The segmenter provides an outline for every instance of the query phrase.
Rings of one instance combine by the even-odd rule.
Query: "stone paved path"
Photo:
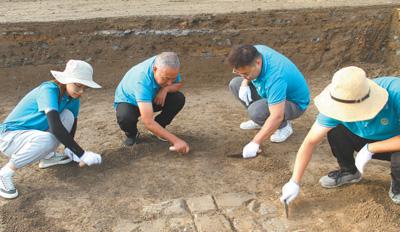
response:
[[[261,200],[257,199],[256,194],[240,192],[238,193],[226,193],[218,195],[205,195],[197,197],[174,199],[159,203],[143,206],[142,219],[123,220],[119,221],[113,230],[122,232],[143,231],[196,231],[200,232],[249,231],[286,231],[287,221],[284,217],[276,202]]]

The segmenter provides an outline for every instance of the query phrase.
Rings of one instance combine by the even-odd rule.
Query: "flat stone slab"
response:
[[[139,231],[154,232],[167,231],[166,220],[164,219],[156,219],[158,220],[148,221],[147,221],[140,223],[140,225],[138,229]]]
[[[171,218],[169,219],[165,218],[161,218],[147,221],[137,222],[137,223],[127,220],[123,220],[119,221],[112,231],[115,232],[131,232],[136,231],[134,232],[141,231],[150,232],[169,231],[190,232],[194,232],[196,231],[194,223],[191,217],[186,217],[182,218],[179,217],[175,218]]]
[[[173,218],[168,221],[168,231],[191,232],[195,232],[196,230],[193,220],[190,218]]]
[[[173,216],[181,216],[186,215],[188,214],[185,201],[182,199],[176,199],[174,200],[168,201],[150,205],[148,206],[144,206],[143,209],[143,213],[148,217],[152,217]]]
[[[284,232],[288,231],[287,221],[283,221],[286,219],[275,218],[271,218],[271,219],[264,220],[257,222],[262,225],[263,230],[267,231]]]
[[[194,221],[198,231],[201,232],[228,232],[232,231],[229,221],[222,215],[195,215]]]
[[[186,202],[190,211],[194,214],[197,213],[205,213],[213,211],[216,211],[217,209],[213,199],[211,195],[205,195],[203,196],[191,198],[186,199]]]
[[[138,223],[134,223],[127,220],[122,220],[117,223],[117,224],[113,229],[112,231],[115,232],[130,232],[134,230],[139,228],[139,224]]]
[[[232,219],[232,223],[234,227],[237,232],[246,232],[250,231],[254,232],[258,231],[262,231],[262,230],[253,217],[249,216],[240,216],[240,217]]]
[[[218,208],[223,208],[221,209],[228,208],[234,208],[239,207],[243,205],[247,202],[253,199],[255,199],[255,194],[243,193],[225,193],[223,194],[217,195],[215,198]]]
[[[251,200],[247,206],[248,210],[255,213],[262,215],[267,215],[274,216],[277,214],[277,210],[276,206],[272,202],[266,201],[259,202],[258,200]]]

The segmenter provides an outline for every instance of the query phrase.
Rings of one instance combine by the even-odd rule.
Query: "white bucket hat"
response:
[[[91,88],[101,88],[101,86],[97,84],[97,83],[93,81],[93,70],[91,65],[84,61],[78,60],[69,60],[66,65],[66,69],[62,72],[50,70],[52,71],[50,71],[56,80],[63,84],[76,83],[78,83],[87,86]]]
[[[388,99],[388,94],[386,90],[378,85],[374,82],[366,77],[366,73],[363,69],[353,66],[352,66],[339,69],[334,75],[330,84],[314,99],[314,103],[321,113],[327,116],[344,122],[350,122],[368,120],[374,118],[379,113],[386,103]]]

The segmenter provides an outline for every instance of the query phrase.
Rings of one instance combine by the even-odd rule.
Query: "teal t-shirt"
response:
[[[301,110],[305,110],[308,106],[310,102],[310,95],[308,87],[303,75],[302,74],[293,62],[283,55],[276,51],[264,45],[256,45],[254,46],[262,56],[262,67],[260,75],[254,80],[252,82],[260,96],[266,99],[269,105],[274,105],[282,102],[286,100],[290,101],[298,105]]]
[[[49,128],[45,111],[46,109],[55,110],[60,113],[65,109],[71,110],[76,119],[78,115],[80,106],[80,100],[69,97],[65,91],[64,95],[60,98],[60,90],[56,83],[49,81],[44,83],[32,90],[26,95],[25,95],[12,111],[0,126],[0,132],[19,130],[34,130],[47,131]]]
[[[380,112],[373,118],[369,120],[353,122],[345,122],[334,119],[326,116],[320,113],[317,117],[317,123],[323,127],[332,128],[342,124],[354,134],[366,139],[377,140],[383,140],[391,138],[395,136],[400,135],[400,78],[394,77],[382,77],[372,80],[377,84],[387,90],[389,95],[388,100],[386,104]]]
[[[138,106],[137,102],[153,102],[156,95],[160,88],[154,78],[153,68],[156,56],[154,56],[138,64],[133,67],[126,73],[121,81],[117,87],[115,94],[114,104],[114,108],[116,108],[117,104],[122,102],[129,103],[133,105]],[[176,83],[182,81],[179,73],[175,82]]]

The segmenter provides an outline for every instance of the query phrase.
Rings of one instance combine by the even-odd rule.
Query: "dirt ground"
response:
[[[92,51],[84,46],[100,46],[100,40],[112,48],[116,39],[89,37],[81,34],[82,45],[78,45],[73,36],[61,33],[58,24],[45,25],[49,35],[53,30],[57,35],[53,37],[38,33],[40,38],[55,47],[50,56],[39,61],[20,63],[15,57],[29,57],[29,51],[20,53],[26,47],[37,53],[38,45],[30,40],[36,37],[22,37],[6,32],[0,39],[2,52],[0,72],[0,120],[4,119],[23,95],[33,87],[50,78],[48,70],[63,68],[64,62],[71,54],[62,57],[63,47],[56,41],[67,40],[65,47],[70,48],[74,43],[82,58],[91,57],[95,72],[95,79],[105,87],[99,90],[89,90],[83,95],[76,139],[84,149],[95,151],[103,154],[103,165],[95,167],[79,168],[75,163],[42,170],[35,164],[18,171],[14,180],[21,196],[14,200],[0,200],[0,231],[322,231],[398,231],[400,224],[400,207],[392,203],[388,196],[390,181],[390,163],[372,160],[368,165],[364,179],[359,184],[328,190],[321,188],[318,183],[319,178],[337,167],[326,140],[318,147],[303,179],[301,194],[290,207],[290,218],[286,220],[279,198],[282,185],[289,179],[297,150],[315,118],[316,110],[313,104],[300,119],[293,121],[294,135],[283,144],[273,144],[267,141],[262,144],[263,153],[256,158],[248,160],[226,158],[230,154],[239,152],[256,132],[239,130],[239,123],[248,119],[242,106],[234,100],[227,87],[232,76],[231,71],[223,62],[224,56],[232,44],[243,42],[264,42],[290,56],[304,72],[313,97],[325,87],[337,66],[356,64],[366,69],[370,77],[385,75],[400,75],[399,71],[384,59],[384,50],[368,44],[369,40],[346,28],[347,13],[343,15],[338,11],[329,11],[329,15],[339,18],[333,34],[322,38],[338,42],[332,43],[322,41],[323,45],[308,46],[310,39],[298,42],[296,37],[288,38],[295,43],[280,41],[287,38],[278,36],[279,31],[287,32],[282,23],[275,30],[259,29],[268,31],[269,41],[244,37],[238,39],[232,38],[228,44],[221,45],[209,44],[209,50],[204,50],[204,41],[214,41],[206,35],[192,36],[187,43],[181,42],[180,37],[159,37],[148,35],[141,39],[129,38],[135,42],[154,44],[150,53],[147,49],[132,49],[124,38],[118,37],[119,44],[124,50],[102,48],[101,52]],[[169,144],[154,139],[140,123],[141,142],[132,148],[122,147],[124,137],[117,125],[112,105],[115,87],[129,67],[150,54],[176,45],[182,60],[182,71],[186,84],[183,90],[187,101],[183,110],[167,129],[188,141],[191,147],[191,153],[183,156],[168,151]],[[383,33],[390,35],[387,27],[376,24],[370,25],[364,21],[357,24],[363,33],[379,41]],[[206,23],[210,28],[231,26],[230,17],[245,19],[246,15],[230,15],[207,19]],[[304,16],[299,20],[311,25],[310,31],[326,30],[313,26],[314,19]],[[159,28],[163,25],[145,21],[142,28]],[[290,33],[308,36],[303,27],[299,27]],[[313,13],[316,23],[324,19],[324,13]],[[368,10],[355,16],[350,12],[351,17],[367,17],[372,14]],[[2,31],[12,30],[26,25],[7,25]],[[203,210],[196,210],[192,203],[199,199]],[[345,59],[337,59],[347,50],[354,52]],[[114,53],[124,54],[133,50],[134,56],[119,57]],[[85,27],[72,24],[67,28],[78,28],[85,34]],[[316,55],[308,60],[303,57],[305,53]],[[130,26],[115,24],[121,31]],[[1,155],[0,164],[4,164],[8,161]],[[342,36],[342,30],[355,36]],[[101,28],[104,21],[93,21]],[[15,49],[14,42],[20,44],[20,50]],[[211,206],[206,207],[207,199],[211,199]],[[353,47],[341,46],[349,42]],[[215,41],[226,41],[223,36]],[[363,30],[364,26],[376,31]],[[261,11],[260,18],[266,18]]]
[[[135,15],[190,15],[208,13],[214,14],[234,12],[258,11],[271,10],[313,8],[347,6],[361,6],[382,5],[399,4],[400,0],[354,0],[350,1],[342,0],[289,0],[285,1],[273,0],[164,0],[166,1],[154,0],[139,1],[131,0],[115,0],[111,1],[105,0],[76,0],[72,1],[54,0],[3,0],[0,4],[0,23],[11,22],[51,21],[68,20],[72,20],[92,18],[117,17],[125,17]]]

